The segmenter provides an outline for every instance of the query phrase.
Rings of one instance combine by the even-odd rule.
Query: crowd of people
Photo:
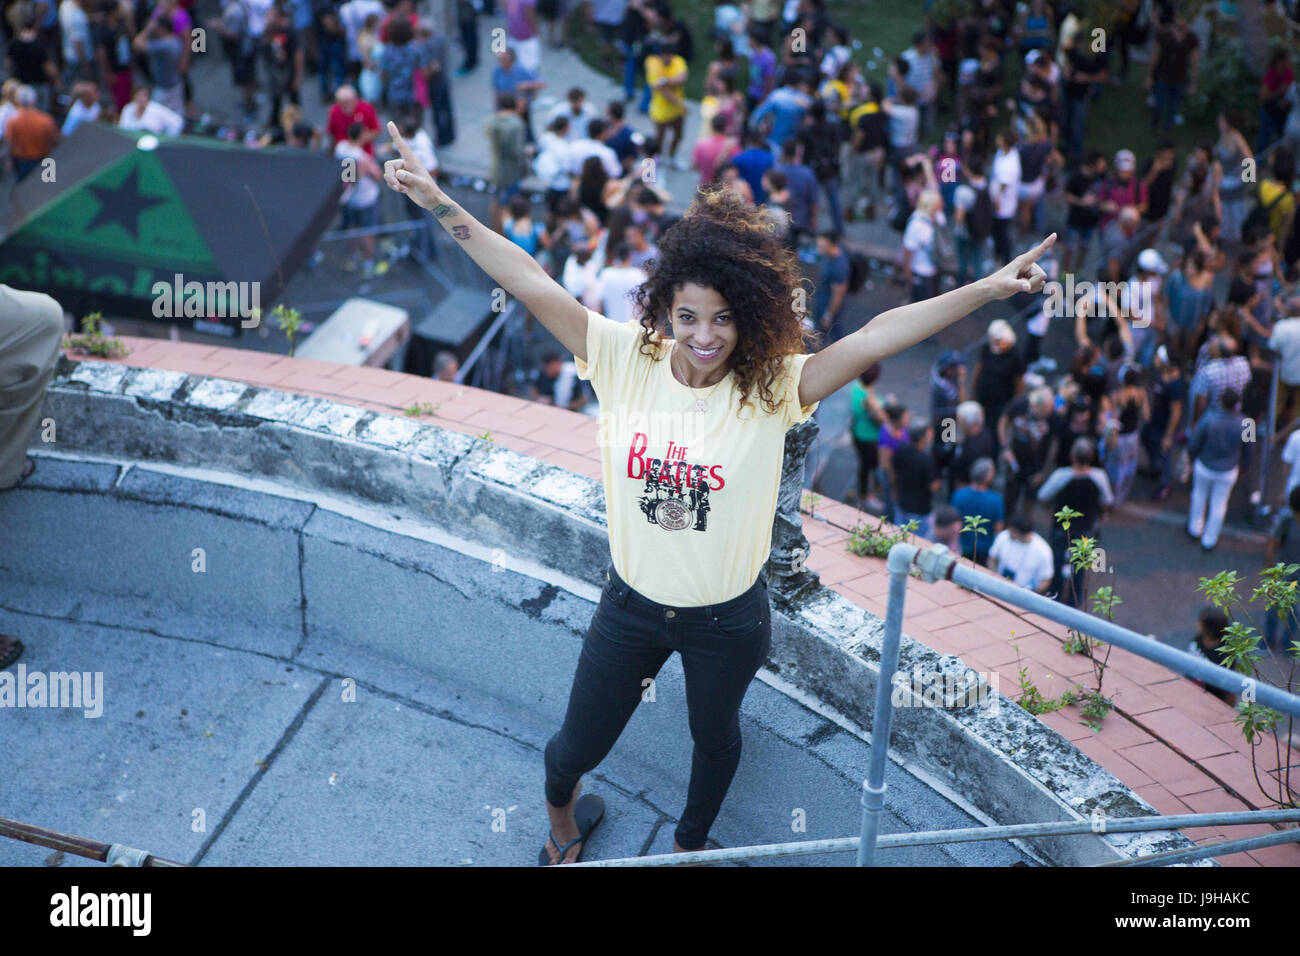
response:
[[[420,129],[427,115],[437,146],[449,145],[457,136],[451,98],[451,41],[427,18],[417,17],[413,0],[397,0],[389,5],[373,0],[223,0],[219,15],[201,22],[193,0],[13,0],[4,6],[4,84],[0,96],[0,146],[18,181],[27,175],[82,123],[98,121],[172,137],[187,132],[243,138],[249,146],[284,145],[318,149],[323,133],[304,120],[302,89],[313,73],[323,102],[329,102],[345,91]],[[225,58],[241,102],[227,121],[217,124],[196,104],[190,70],[196,56],[210,52]],[[468,46],[459,72],[475,69],[478,41]],[[346,138],[333,135],[331,149]],[[259,99],[267,108],[259,115]]]
[[[775,229],[807,264],[814,285],[804,322],[828,345],[850,331],[845,303],[864,280],[866,260],[844,237],[853,222],[887,224],[899,249],[895,278],[913,301],[982,275],[1053,226],[1061,236],[1045,267],[1062,286],[1022,328],[994,320],[976,355],[945,351],[931,370],[930,408],[909,408],[876,388],[882,369],[869,370],[853,388],[851,430],[860,465],[852,499],[864,508],[953,546],[1024,585],[1078,605],[1082,596],[1067,556],[1071,542],[1097,535],[1105,513],[1139,492],[1163,501],[1179,481],[1191,482],[1187,531],[1206,551],[1216,548],[1235,481],[1257,467],[1264,434],[1293,470],[1281,498],[1300,485],[1300,234],[1296,221],[1300,94],[1293,47],[1274,46],[1253,103],[1222,103],[1213,135],[1180,155],[1169,137],[1196,91],[1209,40],[1173,2],[1125,2],[1112,51],[1091,43],[1095,27],[1069,3],[958,2],[942,21],[918,10],[916,33],[879,80],[866,79],[862,46],[819,0],[715,0],[711,35],[696,36],[672,0],[588,0],[582,15],[604,65],[621,77],[623,98],[593,104],[581,87],[549,91],[556,104],[541,111],[541,44],[565,44],[563,0],[502,0],[506,41],[491,48],[494,110],[481,124],[491,163],[492,223],[591,308],[619,321],[638,321],[631,297],[678,205],[656,169],[690,170],[765,208]],[[270,110],[256,143],[330,149],[359,170],[342,199],[343,227],[375,225],[380,194],[381,113],[394,118],[429,168],[456,134],[450,94],[452,40],[417,14],[412,0],[229,0],[208,27],[221,42],[250,120],[260,91]],[[196,120],[188,72],[193,0],[17,0],[7,5],[6,79],[0,110],[0,134],[20,178],[79,123],[114,118],[124,127],[173,134]],[[1087,140],[1088,115],[1097,99],[1137,69],[1147,96],[1130,146],[1102,153]],[[511,387],[539,401],[591,412],[593,396],[561,354],[546,351],[537,367],[517,369]],[[456,1],[460,75],[480,68],[480,18],[497,13],[491,1]],[[312,69],[331,108],[323,129],[304,122],[298,94]],[[707,43],[698,136],[686,144],[686,86]],[[381,270],[371,237],[355,240],[356,258],[367,275]],[[654,132],[635,131],[631,111],[646,115]],[[1077,514],[1067,530],[1051,516],[1067,507]],[[454,374],[455,357],[443,355],[437,374]]]

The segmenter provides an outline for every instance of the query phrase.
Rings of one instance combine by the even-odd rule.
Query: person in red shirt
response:
[[[14,100],[18,108],[8,121],[3,136],[14,162],[15,181],[20,181],[34,169],[51,153],[59,137],[58,127],[50,116],[36,108],[36,93],[32,87],[26,85],[19,87]]]
[[[1136,175],[1136,157],[1130,150],[1123,149],[1118,151],[1115,157],[1113,174],[1104,181],[1100,194],[1100,208],[1104,211],[1100,223],[1103,229],[1118,216],[1120,210],[1129,206],[1136,207],[1140,213],[1144,213],[1148,202],[1148,190],[1145,182]]]
[[[391,13],[382,21],[380,29],[380,41],[385,44],[389,43],[389,27],[394,20],[403,17],[409,18],[413,31],[418,30],[419,20],[413,9],[413,3],[409,0],[400,0],[394,6]]]
[[[723,161],[729,159],[740,151],[734,139],[726,134],[727,121],[725,116],[715,114],[710,121],[711,136],[701,136],[694,147],[692,160],[693,164],[699,171],[701,184],[707,183],[715,179],[717,170]]]
[[[361,122],[364,128],[361,142],[368,155],[374,156],[373,141],[377,138],[380,126],[374,107],[369,103],[360,99],[355,88],[344,84],[336,90],[335,99],[328,116],[327,129],[332,141],[331,148],[340,142],[348,139],[347,131],[352,122]]]
[[[1290,54],[1286,48],[1280,47],[1275,49],[1270,57],[1268,67],[1263,77],[1259,92],[1261,105],[1260,126],[1255,152],[1258,156],[1276,139],[1280,136],[1285,126],[1291,106],[1287,99],[1287,94],[1295,78],[1290,59]]]

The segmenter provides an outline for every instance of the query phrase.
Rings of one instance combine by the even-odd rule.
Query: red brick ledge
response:
[[[1122,649],[1111,649],[1104,687],[1116,706],[1097,733],[1078,723],[1071,710],[1038,717],[1164,814],[1257,809],[1267,805],[1253,776],[1249,746],[1233,722],[1234,710],[1193,683]],[[497,444],[598,480],[602,477],[596,438],[598,423],[593,417],[474,388],[381,369],[336,364],[241,349],[118,335],[130,351],[116,363],[205,375],[324,398],[384,413],[402,415],[409,406],[429,402],[437,409],[419,420],[465,434],[490,436]],[[1092,675],[1088,660],[1062,651],[1065,627],[948,582],[916,583],[907,593],[903,626],[907,635],[941,653],[958,656],[974,670],[998,674],[1004,695],[1014,698],[1018,690],[1017,652],[1039,688],[1049,697]],[[889,579],[883,560],[856,556],[845,549],[853,528],[873,516],[845,504],[822,497],[803,526],[812,548],[806,565],[820,575],[821,583],[883,619]],[[1224,865],[1300,866],[1300,845],[1288,844],[1219,858]],[[1186,830],[1199,845],[1274,831],[1269,825]],[[1258,748],[1261,777],[1278,769],[1271,742]]]

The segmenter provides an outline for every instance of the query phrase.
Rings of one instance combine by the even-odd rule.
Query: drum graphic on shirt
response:
[[[707,515],[710,509],[710,490],[704,465],[688,465],[683,470],[683,479],[679,485],[670,466],[659,459],[651,459],[644,473],[644,490],[639,500],[640,506],[649,523],[658,525],[666,530],[707,530]]]
[[[678,500],[670,499],[659,502],[655,508],[655,521],[662,527],[668,530],[681,530],[687,527],[692,523],[693,517],[691,510]]]

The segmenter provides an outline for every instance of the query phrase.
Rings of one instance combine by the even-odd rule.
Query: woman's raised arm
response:
[[[387,161],[384,166],[384,177],[389,186],[431,212],[439,222],[461,245],[474,261],[509,294],[520,301],[576,358],[586,361],[587,313],[585,307],[549,276],[529,253],[477,220],[443,192],[409,147],[394,124],[389,122],[388,130],[400,158]]]

